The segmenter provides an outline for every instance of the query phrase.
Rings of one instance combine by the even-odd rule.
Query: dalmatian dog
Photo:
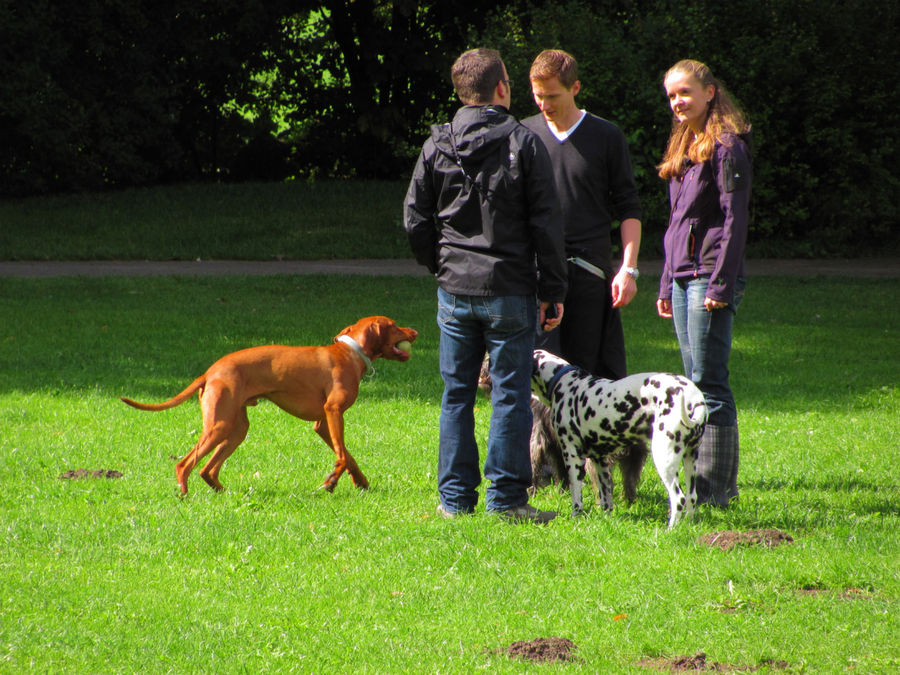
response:
[[[670,511],[668,527],[672,528],[685,516],[690,517],[695,510],[697,499],[694,464],[707,419],[707,407],[702,392],[688,379],[675,374],[659,373],[635,374],[619,380],[601,379],[544,350],[534,350],[532,390],[551,410],[551,420],[562,447],[574,514],[583,512],[582,492],[585,458],[592,458],[598,466],[600,502],[606,511],[613,507],[610,467],[622,455],[638,447],[651,454],[658,473],[669,495]],[[687,496],[679,485],[679,470],[682,463]]]
[[[533,495],[536,491],[553,484],[563,491],[568,490],[568,477],[561,446],[552,422],[550,409],[533,393],[530,406],[532,412],[533,422],[529,446],[533,480],[529,492]],[[634,446],[616,459],[622,476],[624,493],[628,504],[633,503],[636,497],[636,490],[648,452],[646,448]],[[490,399],[492,387],[489,358],[486,353],[479,375],[478,385],[485,395]],[[588,457],[585,462],[585,468],[595,495],[600,495],[599,479],[594,461]]]

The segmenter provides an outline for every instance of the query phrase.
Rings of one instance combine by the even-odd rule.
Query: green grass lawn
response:
[[[401,222],[405,181],[320,181],[314,182],[179,185],[94,194],[56,196],[3,201],[0,205],[0,260],[97,260],[122,259],[179,260],[239,258],[251,260],[412,257]]]
[[[900,667],[900,481],[897,477],[900,358],[897,281],[753,278],[736,324],[732,376],[742,422],[741,501],[729,510],[702,509],[695,520],[666,532],[667,496],[652,467],[646,467],[635,504],[628,508],[617,490],[615,511],[570,518],[568,497],[546,489],[533,502],[563,514],[548,526],[508,525],[483,513],[453,522],[435,517],[439,397],[434,283],[430,278],[321,277],[0,280],[0,528],[0,672],[298,672],[303,673],[648,672],[646,663],[704,652],[709,662],[773,673],[895,673]],[[152,402],[169,398],[226,351],[264,343],[323,344],[362,315],[387,314],[421,331],[408,364],[379,361],[347,416],[347,443],[373,487],[358,492],[344,476],[333,495],[318,489],[334,460],[310,426],[264,403],[250,410],[251,433],[220,474],[227,491],[216,495],[194,473],[189,498],[178,498],[173,463],[195,443],[200,423],[196,400],[161,413],[139,412],[119,402],[119,395]],[[631,371],[680,369],[672,328],[653,313],[655,279],[642,280],[639,296],[624,313]],[[560,636],[577,644],[576,661],[542,665],[510,659],[501,651],[515,641]],[[725,552],[698,543],[709,532],[762,528],[786,531],[795,541],[775,548],[754,545]],[[80,468],[121,471],[119,479],[61,480],[60,473]],[[480,397],[476,414],[481,442],[486,438],[490,404]]]

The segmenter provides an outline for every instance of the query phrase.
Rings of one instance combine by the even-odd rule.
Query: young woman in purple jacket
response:
[[[733,320],[744,293],[744,252],[748,225],[752,170],[749,146],[749,127],[743,115],[706,65],[689,59],[676,63],[666,74],[663,84],[674,116],[673,127],[658,174],[669,183],[671,214],[664,240],[665,259],[657,305],[659,316],[673,319],[686,374],[704,391],[710,416],[699,451],[697,491],[700,502],[723,506],[738,497],[737,478],[739,451],[737,412],[729,381],[728,363],[731,349]]]

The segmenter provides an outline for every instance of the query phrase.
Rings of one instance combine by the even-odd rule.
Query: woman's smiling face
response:
[[[692,74],[677,70],[671,72],[665,79],[664,86],[672,111],[679,122],[685,123],[696,132],[702,131],[706,121],[707,112],[710,103],[715,94],[715,87],[711,85],[704,87],[698,79]]]

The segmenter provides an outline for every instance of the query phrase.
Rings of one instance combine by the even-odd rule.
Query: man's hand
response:
[[[564,308],[563,303],[556,303],[551,305],[551,303],[542,301],[540,305],[539,322],[543,330],[546,332],[550,331],[559,326],[563,316]]]
[[[636,294],[637,288],[635,279],[628,273],[621,269],[614,278],[611,286],[612,304],[613,308],[623,307],[630,303]]]

